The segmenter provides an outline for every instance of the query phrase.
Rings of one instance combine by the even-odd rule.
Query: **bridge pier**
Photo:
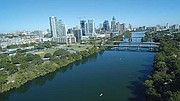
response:
[[[141,50],[140,49],[140,46],[137,46],[137,51]]]
[[[154,48],[150,47],[150,51],[153,51],[153,49]]]
[[[138,43],[138,38],[136,38],[136,43]]]
[[[128,49],[128,47],[125,47],[126,52]]]

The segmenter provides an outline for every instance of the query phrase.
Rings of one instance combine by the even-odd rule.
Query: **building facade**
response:
[[[76,38],[72,35],[68,35],[67,33],[67,29],[65,24],[64,24],[62,20],[59,20],[55,17],[53,16],[49,18],[50,20],[50,26],[52,37],[52,41],[56,41],[56,42],[68,44],[75,43],[76,42]]]
[[[110,30],[109,21],[107,20],[106,19],[103,23],[103,30],[105,31],[109,31]]]
[[[115,17],[113,17],[111,23],[111,30],[112,32],[116,32],[116,21]]]
[[[51,36],[55,38],[59,37],[57,35],[57,24],[56,26],[57,18],[53,16],[51,17],[49,17],[50,24]]]
[[[80,23],[80,27],[82,31],[82,35],[85,36],[87,29],[87,25],[85,20],[81,20]]]
[[[87,31],[88,35],[89,36],[95,36],[95,32],[96,34],[95,29],[95,24],[94,19],[90,19],[92,20],[88,20],[88,24],[87,28],[88,32]]]

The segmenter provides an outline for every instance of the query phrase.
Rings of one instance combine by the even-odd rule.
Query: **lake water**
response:
[[[65,67],[47,75],[33,80],[29,82],[23,86],[17,89],[15,89],[1,95],[0,96],[0,101],[145,101],[144,91],[144,87],[143,83],[146,78],[147,80],[147,75],[151,73],[153,61],[155,54],[156,53],[150,52],[124,51],[112,51],[110,50],[103,53],[95,54],[87,58],[69,65],[69,66]],[[104,94],[101,97],[100,94]]]

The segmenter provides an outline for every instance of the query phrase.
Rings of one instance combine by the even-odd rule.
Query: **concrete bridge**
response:
[[[99,46],[112,47],[119,48],[117,47],[124,48],[124,50],[129,50],[131,47],[131,49],[134,48],[137,50],[139,50],[143,48],[149,49],[150,51],[155,50],[157,50],[159,46],[160,43],[150,42],[139,42],[141,43],[136,44],[138,43],[132,44],[126,44],[112,45],[104,44],[106,45],[98,45],[100,44],[93,45],[89,44],[79,45],[77,46],[97,46],[98,47]]]
[[[160,43],[156,42],[130,42],[118,41],[113,41],[114,43],[118,43],[123,44],[123,43],[136,44],[145,44],[156,45],[160,45]]]

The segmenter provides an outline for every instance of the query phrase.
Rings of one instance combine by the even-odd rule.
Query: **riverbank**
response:
[[[2,93],[10,90],[14,88],[18,88],[23,85],[29,81],[55,71],[58,69],[68,65],[69,64],[75,61],[83,59],[85,57],[87,57],[92,54],[97,53],[100,51],[102,51],[106,50],[107,47],[101,46],[97,47],[95,46],[85,50],[77,52],[78,53],[69,53],[68,51],[61,49],[58,50],[53,53],[53,56],[52,53],[47,55],[48,56],[50,60],[48,61],[43,61],[40,56],[41,55],[35,54],[36,55],[30,54],[26,54],[18,53],[13,57],[2,56],[1,63],[2,61],[1,67],[5,68],[9,68],[9,71],[8,69],[4,69],[0,74],[1,78],[0,87],[0,93]],[[117,41],[122,40],[122,35],[118,35],[108,40],[107,43],[111,44],[115,44],[111,41]],[[10,68],[8,67],[6,66],[10,66]]]
[[[10,90],[14,88],[18,88],[23,85],[29,81],[34,79],[35,78],[43,76],[49,73],[53,72],[58,69],[68,65],[69,64],[75,61],[83,59],[83,57],[88,57],[90,55],[104,50],[104,48],[99,48],[99,50],[98,51],[97,47],[93,47],[89,49],[88,50],[82,51],[78,53],[71,54],[66,57],[62,59],[61,57],[61,59],[57,57],[53,58],[49,61],[48,62],[44,62],[40,64],[35,65],[29,68],[27,68],[20,70],[13,74],[9,77],[7,78],[9,79],[6,83],[2,84],[1,83],[1,87],[0,92],[2,93]]]
[[[167,30],[168,35],[164,35],[164,32],[149,33],[152,34],[149,36],[156,36],[154,40],[161,43],[160,48],[159,46],[160,51],[157,54],[154,60],[154,69],[149,77],[149,78],[150,79],[145,81],[146,91],[146,100],[149,101],[179,101],[180,99],[180,84],[179,86],[180,80],[180,59],[180,55],[179,50],[180,50],[178,38],[178,33],[172,33],[172,36]],[[173,36],[175,37],[172,37]]]
[[[27,101],[34,101],[38,100],[43,101],[59,100],[60,99],[63,101],[97,101],[95,100],[104,101],[111,101],[113,98],[113,101],[145,101],[144,92],[144,87],[143,83],[147,76],[151,72],[152,68],[153,60],[155,53],[151,52],[139,52],[133,51],[135,52],[123,51],[116,51],[106,50],[106,51],[91,55],[79,61],[74,62],[69,65],[59,69],[56,71],[48,74],[42,77],[37,78],[30,81],[25,84],[17,89],[14,89],[6,93],[2,94],[0,98],[3,101],[20,101],[18,100]],[[98,95],[103,93],[102,98]]]

